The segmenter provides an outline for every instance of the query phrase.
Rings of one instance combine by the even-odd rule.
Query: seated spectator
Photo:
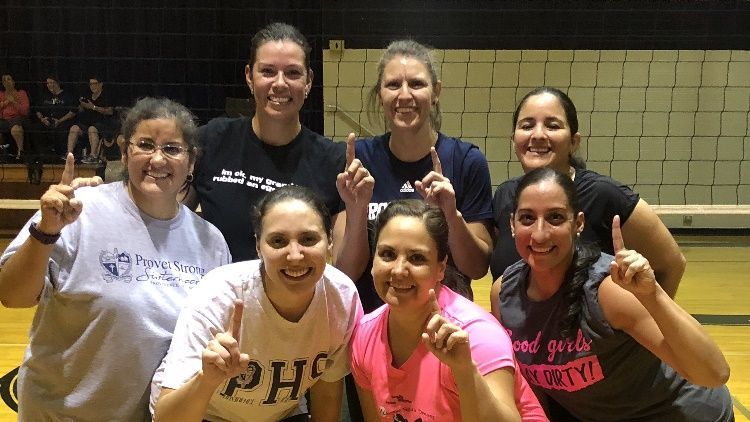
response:
[[[87,97],[83,97],[79,98],[79,110],[76,123],[71,126],[69,131],[67,147],[67,151],[72,153],[80,137],[85,134],[88,136],[89,146],[89,154],[82,157],[81,162],[87,164],[94,164],[99,162],[99,155],[100,141],[103,137],[108,139],[112,137],[112,121],[111,117],[114,112],[113,102],[110,96],[103,91],[103,83],[97,76],[92,76],[89,80],[89,87],[92,93]]]
[[[71,125],[76,114],[78,103],[71,92],[63,90],[57,77],[49,74],[46,78],[46,87],[37,107],[35,114],[41,136],[39,138],[40,144],[34,146],[35,152],[43,154],[54,151],[54,155],[62,155],[66,153],[66,139]]]
[[[25,90],[17,90],[15,86],[15,82],[10,72],[3,72],[2,79],[3,91],[0,91],[0,134],[9,132],[14,140],[16,145],[16,159],[19,160],[24,151],[24,125],[27,125],[30,104],[28,96]],[[0,141],[0,146],[4,143]]]
[[[114,107],[111,123],[111,136],[103,137],[99,149],[99,158],[108,162],[117,161],[121,159],[123,145],[125,145],[120,125],[121,119],[121,113],[128,111],[122,107]]]

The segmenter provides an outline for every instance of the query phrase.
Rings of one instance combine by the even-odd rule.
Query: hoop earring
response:
[[[186,183],[191,183],[194,179],[194,177],[192,173],[189,173],[186,178]]]

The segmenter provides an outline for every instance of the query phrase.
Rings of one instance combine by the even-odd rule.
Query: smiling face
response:
[[[545,166],[549,166],[563,173],[568,173],[570,164],[570,157],[580,145],[580,133],[572,133],[567,121],[565,111],[559,99],[551,93],[542,93],[528,97],[519,111],[512,139],[515,152],[525,172]]]
[[[389,124],[391,130],[407,129],[414,130],[421,130],[427,124],[431,130],[431,112],[434,103],[438,101],[441,85],[439,81],[434,82],[425,64],[415,58],[397,55],[387,63],[383,69],[383,74],[379,90],[379,95],[384,114]]]
[[[372,274],[378,295],[388,305],[396,307],[421,308],[429,306],[429,289],[436,289],[444,276],[447,259],[439,260],[436,244],[428,232],[421,218],[408,216],[394,216],[379,232],[372,269]]]
[[[247,83],[253,94],[256,104],[256,113],[262,117],[281,119],[293,119],[298,120],[300,110],[311,87],[312,81],[312,71],[305,67],[305,52],[300,45],[290,40],[272,40],[264,43],[258,47],[253,65],[247,65],[245,70]]]
[[[173,119],[164,119],[160,118],[143,120],[136,127],[127,147],[127,154],[123,155],[122,160],[128,170],[128,181],[133,198],[139,208],[144,209],[139,201],[158,201],[175,202],[177,193],[182,189],[188,174],[192,172],[194,163],[187,143],[183,140],[182,133]],[[143,152],[133,145],[140,142],[150,142],[157,146],[172,145],[178,145],[184,148],[184,152],[174,157],[168,156],[161,150],[157,150],[150,154]]]
[[[511,229],[514,235],[516,248],[522,259],[528,263],[533,271],[553,271],[563,275],[571,262],[574,250],[574,238],[583,230],[584,220],[583,213],[574,214],[563,188],[552,179],[544,179],[537,183],[527,186],[519,195],[517,208],[511,218]]]
[[[327,257],[331,250],[330,242],[321,217],[310,205],[298,199],[288,199],[276,203],[269,208],[262,217],[261,231],[256,243],[257,252],[263,262],[267,291],[274,290],[268,294],[276,298],[288,295],[308,295],[314,292],[316,283],[321,279],[325,268]]]

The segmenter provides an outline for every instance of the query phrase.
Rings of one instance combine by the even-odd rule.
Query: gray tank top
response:
[[[700,387],[690,383],[625,332],[611,328],[603,314],[598,301],[598,288],[603,279],[609,275],[609,264],[614,257],[602,253],[600,258],[589,270],[589,277],[583,288],[582,308],[577,330],[567,339],[561,335],[562,325],[568,306],[563,288],[545,301],[531,301],[527,295],[529,266],[523,261],[519,261],[507,268],[503,275],[500,303],[502,322],[510,334],[517,359],[529,384],[553,398],[578,419],[590,421],[734,421],[731,397],[726,386],[715,388]]]

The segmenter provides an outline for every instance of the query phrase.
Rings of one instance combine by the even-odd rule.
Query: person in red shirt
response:
[[[3,72],[2,79],[3,91],[0,91],[0,133],[10,133],[16,144],[16,159],[20,159],[24,149],[24,125],[28,118],[30,107],[29,97],[25,90],[20,90],[16,89],[14,78],[9,72]]]

